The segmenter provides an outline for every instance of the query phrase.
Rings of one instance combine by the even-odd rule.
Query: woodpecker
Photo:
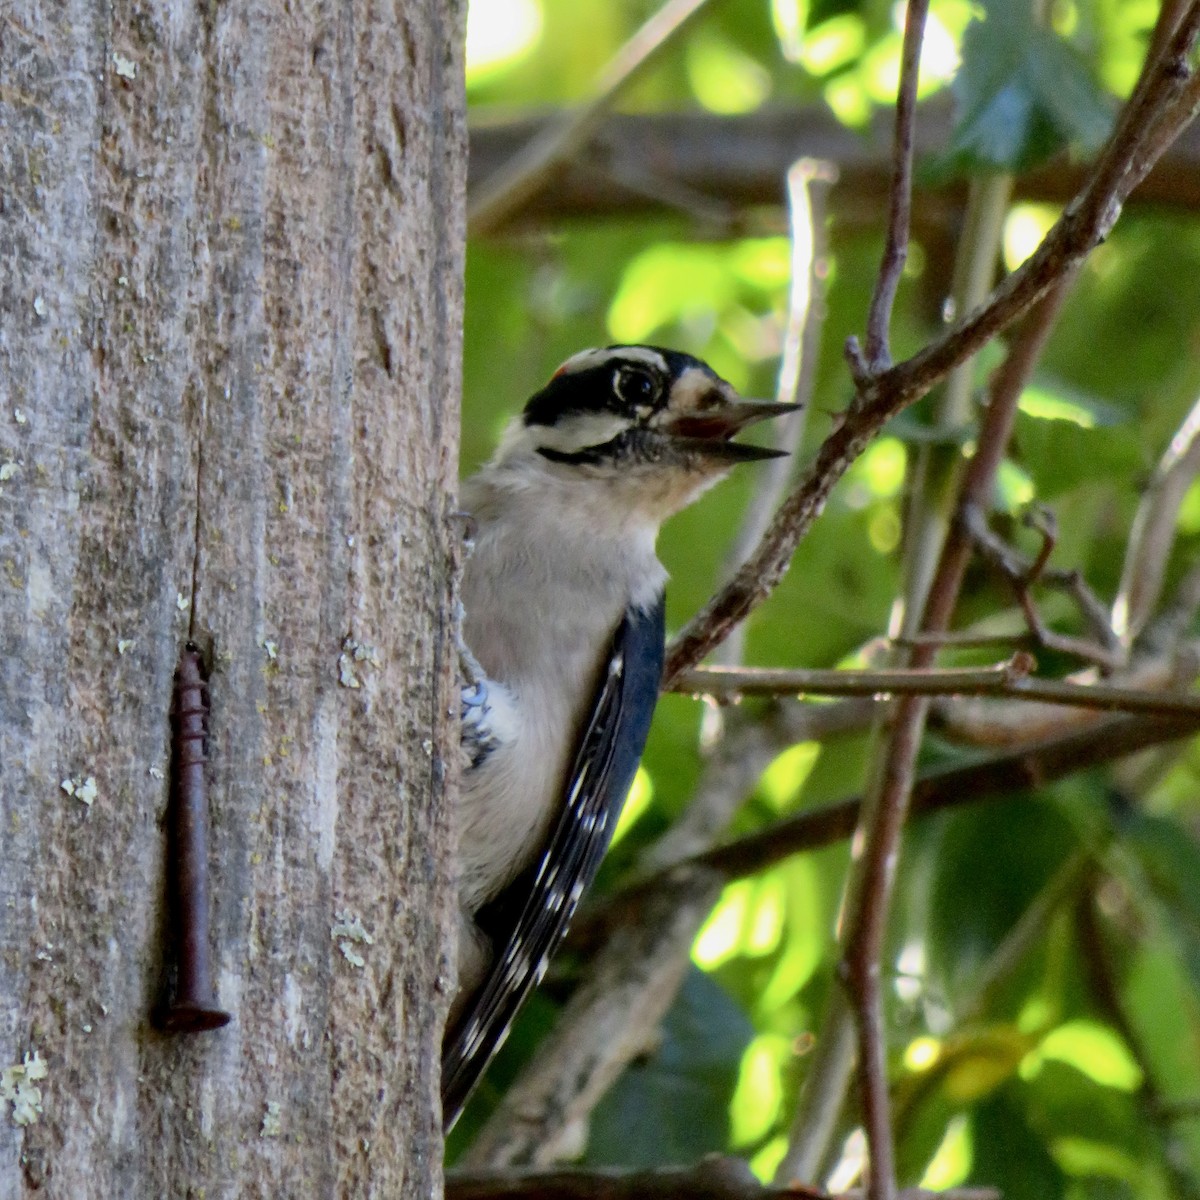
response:
[[[473,521],[473,548],[463,578],[462,784],[457,815],[459,839],[459,984],[442,1051],[443,1120],[449,1129],[531,988],[539,981],[610,841],[646,741],[664,664],[664,572],[654,548],[660,525],[727,474],[737,463],[777,457],[781,452],[730,440],[750,423],[794,411],[795,405],[743,399],[706,364],[690,355],[658,347],[621,345],[583,351],[567,360],[510,424],[493,459],[462,486],[462,505]]]

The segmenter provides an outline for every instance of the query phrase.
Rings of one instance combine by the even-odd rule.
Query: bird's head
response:
[[[736,433],[757,421],[795,411],[796,405],[744,399],[705,363],[685,353],[650,346],[612,346],[580,352],[562,364],[547,384],[529,400],[522,415],[511,425],[498,456],[498,463],[540,462],[555,478],[622,498],[626,504],[659,521],[691,502],[738,463],[779,457],[783,452],[732,440]]]

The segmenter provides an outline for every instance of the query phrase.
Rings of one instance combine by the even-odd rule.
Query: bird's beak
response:
[[[670,415],[664,427],[674,445],[684,451],[701,454],[709,459],[726,464],[786,457],[787,451],[731,441],[740,430],[760,421],[793,413],[799,409],[800,405],[767,400],[747,399],[727,394],[717,403]]]

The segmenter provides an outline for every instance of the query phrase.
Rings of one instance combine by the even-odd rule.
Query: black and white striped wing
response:
[[[443,1120],[449,1130],[489,1061],[502,1042],[525,998],[540,980],[608,846],[640,761],[658,694],[664,655],[664,605],[661,597],[648,613],[630,607],[615,633],[607,665],[591,709],[568,780],[564,802],[523,902],[504,907],[501,927],[492,929],[497,954],[486,979],[444,1042],[442,1065]]]

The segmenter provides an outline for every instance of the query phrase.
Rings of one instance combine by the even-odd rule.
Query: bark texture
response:
[[[17,0],[0,18],[0,882],[0,1069],[30,1063],[0,1076],[0,1115],[0,1198],[429,1196],[440,1191],[441,1148],[437,1066],[449,975],[448,807],[453,659],[448,652],[458,537],[452,521],[458,421],[464,144],[460,3],[179,3]],[[186,1037],[158,1034],[148,1020],[167,986],[163,816],[168,794],[171,676],[189,635],[211,659],[210,797],[213,938],[219,998],[235,1019],[225,1030]]]

